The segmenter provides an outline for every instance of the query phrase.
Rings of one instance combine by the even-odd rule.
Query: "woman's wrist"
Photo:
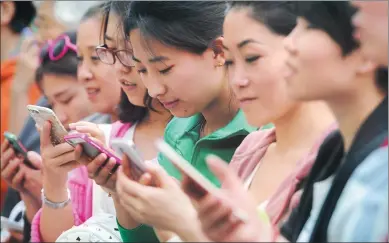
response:
[[[53,202],[62,202],[67,200],[68,198],[68,189],[66,181],[59,183],[53,183],[52,181],[46,180],[44,178],[43,185],[43,192],[45,197],[49,200]]]

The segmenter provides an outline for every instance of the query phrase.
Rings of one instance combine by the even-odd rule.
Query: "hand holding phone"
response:
[[[78,145],[79,144],[81,145],[86,156],[92,159],[96,158],[99,154],[103,153],[107,155],[108,158],[114,158],[120,166],[121,159],[117,156],[99,144],[91,138],[86,134],[80,133],[75,133],[73,134],[65,135],[64,140],[72,146],[74,147]]]
[[[187,161],[182,157],[176,153],[174,149],[173,149],[165,142],[160,138],[156,143],[158,150],[168,158],[187,178],[189,180],[187,184],[189,188],[186,188],[187,192],[192,196],[196,198],[200,198],[204,197],[208,193],[217,194],[218,188],[215,186],[194,167]]]
[[[125,155],[130,159],[130,163],[122,163],[123,168],[123,172],[130,178],[134,180],[139,181],[141,177],[146,171],[146,169],[145,162],[140,153],[136,148],[135,144],[131,140],[123,139],[116,139],[111,142],[111,146],[114,150],[116,152],[121,155]]]
[[[27,150],[23,145],[16,135],[13,134],[9,132],[4,132],[4,136],[10,144],[15,151],[16,154],[19,154],[23,156],[24,160],[24,162],[29,168],[36,169],[30,161],[28,160],[27,155]]]
[[[51,142],[54,146],[65,142],[64,137],[64,136],[68,134],[68,132],[55,114],[51,109],[44,107],[32,105],[27,105],[27,108],[31,117],[33,118],[36,123],[37,127],[43,128],[44,123],[48,120],[51,124],[51,129],[50,136]]]

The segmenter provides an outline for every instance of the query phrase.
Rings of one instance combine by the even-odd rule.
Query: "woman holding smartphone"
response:
[[[124,24],[125,34],[129,36],[130,43],[134,51],[135,67],[139,73],[151,97],[156,98],[175,116],[165,129],[164,140],[216,185],[220,185],[218,181],[210,172],[203,161],[207,153],[213,153],[229,161],[238,146],[247,135],[256,129],[248,125],[229,86],[227,73],[224,67],[225,58],[223,49],[222,26],[226,6],[226,2],[209,2],[205,1],[189,2],[132,2]],[[139,185],[133,188],[133,181],[126,177],[121,176],[116,188],[122,190],[118,197],[127,214],[118,214],[118,220],[123,241],[142,241],[149,238],[153,233],[152,229],[140,224],[153,221],[153,226],[164,229],[165,225],[173,221],[176,227],[186,227],[186,222],[196,217],[193,210],[185,215],[181,212],[181,207],[191,206],[189,200],[180,190],[176,181],[171,176],[180,179],[180,173],[161,153],[158,157],[159,163],[170,176],[165,176],[165,180],[159,188]],[[139,197],[133,195],[148,195],[147,199]],[[178,193],[172,193],[171,189],[178,189]]]
[[[118,30],[118,25],[121,21],[118,10],[107,5],[103,5],[100,13],[104,31],[104,44],[96,48],[96,53],[107,67],[112,64],[116,73],[116,82],[122,86],[119,108],[119,120],[113,124],[110,137],[105,137],[103,132],[95,124],[83,121],[71,124],[71,128],[83,133],[89,133],[93,137],[100,139],[103,144],[117,137],[122,137],[134,141],[146,160],[156,159],[157,151],[149,146],[149,141],[162,136],[167,123],[171,117],[170,113],[166,110],[162,106],[156,99],[152,99],[147,95],[147,91],[140,79],[138,73],[134,72],[133,63],[131,58],[131,50],[127,48]],[[111,229],[105,233],[115,237],[116,220],[110,221],[110,216],[116,216],[115,206],[112,200],[116,198],[115,187],[116,177],[114,169],[116,162],[112,158],[103,165],[107,158],[105,154],[101,154],[92,161],[88,161],[85,166],[77,168],[74,173],[80,176],[76,179],[69,181],[69,190],[71,194],[71,208],[74,221],[68,221],[81,226],[74,231],[69,229],[68,225],[62,224],[62,234],[52,235],[53,238],[66,239],[71,242],[76,240],[79,236],[80,230],[91,225],[85,232],[89,232],[101,224]],[[81,158],[82,151],[79,146],[76,150],[75,160],[83,162],[85,158]],[[48,230],[42,227],[43,222],[41,217],[41,232]],[[122,7],[126,6],[127,2],[122,2]],[[51,216],[57,218],[58,213]],[[101,190],[101,185],[106,192]]]
[[[229,210],[235,207],[240,207],[250,212],[254,212],[252,202],[234,175],[220,161],[210,161],[210,165],[217,174],[225,180],[226,186],[223,199],[210,196],[197,204],[200,218],[208,236],[217,241],[280,241],[284,242],[353,241],[375,242],[387,240],[388,230],[388,203],[387,192],[388,188],[387,129],[387,76],[383,79],[375,78],[376,66],[365,58],[352,34],[353,30],[351,19],[356,9],[352,8],[349,2],[298,2],[298,24],[284,43],[288,52],[287,63],[290,69],[286,76],[289,94],[294,98],[301,101],[324,100],[333,112],[339,124],[339,131],[330,135],[321,146],[315,162],[304,186],[301,200],[281,228],[281,236],[278,227],[271,228],[260,222],[255,216],[244,222],[233,221]],[[217,205],[218,209],[213,215],[206,215],[207,210]],[[240,201],[233,199],[231,195],[236,196]],[[212,227],[218,221],[218,228]]]

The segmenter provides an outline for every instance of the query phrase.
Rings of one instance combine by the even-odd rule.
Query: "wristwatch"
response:
[[[66,207],[69,203],[71,199],[70,194],[70,192],[68,188],[67,191],[68,196],[67,200],[66,200],[62,202],[53,202],[46,198],[45,194],[44,193],[44,188],[43,190],[42,188],[41,193],[42,202],[47,206],[54,209],[58,209]]]

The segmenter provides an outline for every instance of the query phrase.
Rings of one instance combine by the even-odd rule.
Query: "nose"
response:
[[[283,44],[286,51],[291,54],[295,54],[297,49],[296,49],[294,41],[295,37],[295,30],[294,30],[284,39]]]
[[[85,81],[85,83],[89,81],[93,78],[93,74],[86,64],[84,63],[86,62],[82,62],[78,67],[77,73],[78,75],[78,80],[84,83]]]
[[[68,116],[63,108],[57,105],[58,106],[53,107],[54,110],[57,116],[61,123],[65,125],[66,126],[68,124],[69,116]]]
[[[230,77],[230,80],[232,85],[237,87],[240,88],[247,86],[249,83],[249,81],[246,74],[245,75],[245,70],[243,66],[244,65],[239,65],[238,62],[235,66],[235,68],[229,73]]]
[[[142,78],[142,80],[144,83],[144,84],[148,90],[149,95],[153,98],[157,98],[165,94],[167,90],[166,86],[163,84],[158,80],[157,79],[148,77],[149,78]]]

